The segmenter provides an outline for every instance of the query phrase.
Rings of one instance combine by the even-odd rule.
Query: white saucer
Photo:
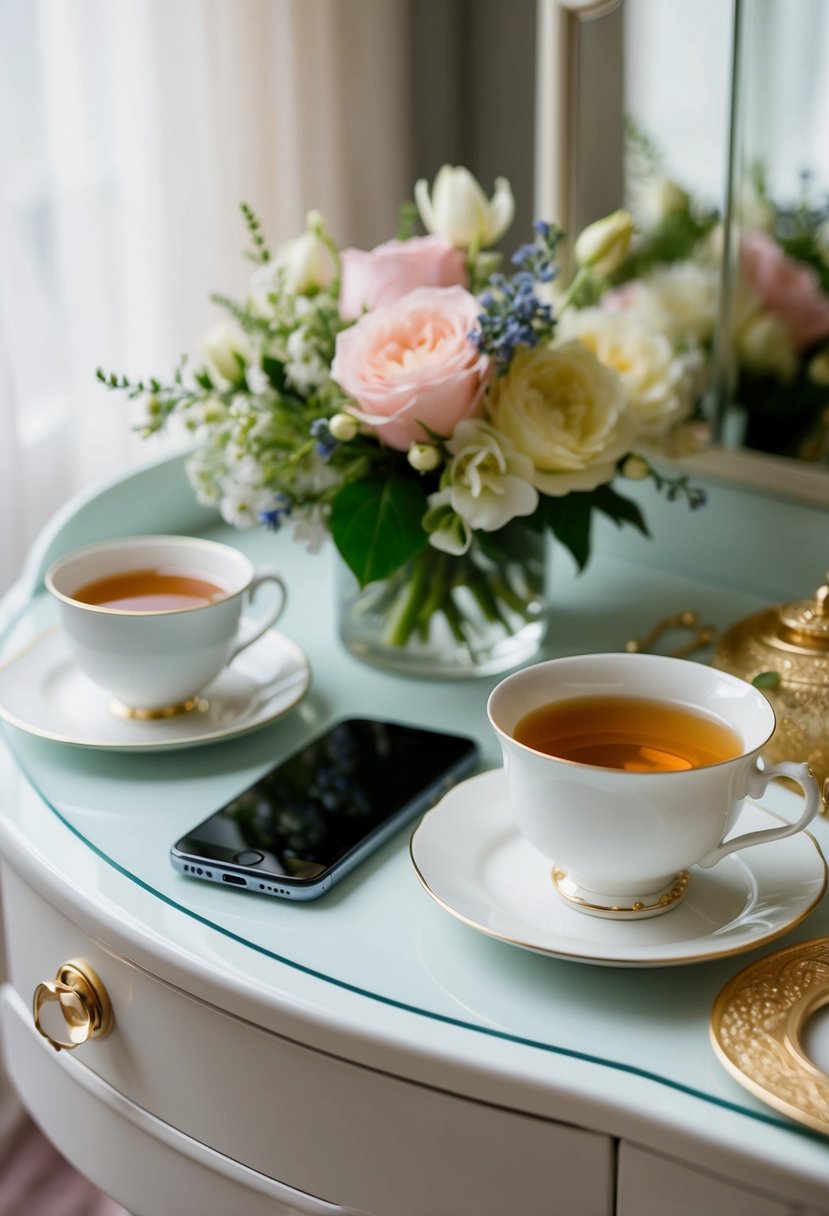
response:
[[[58,627],[43,633],[0,667],[0,716],[15,727],[40,737],[84,747],[131,751],[171,750],[227,739],[256,729],[280,717],[300,701],[310,685],[310,668],[300,648],[272,629],[250,646],[204,690],[195,709],[166,719],[148,721],[116,717],[108,708],[109,698],[79,670]]]
[[[411,838],[411,857],[421,883],[437,903],[466,924],[499,940],[544,954],[599,965],[634,967],[666,966],[705,961],[753,949],[789,931],[814,909],[827,887],[827,866],[816,840],[807,832],[732,854],[710,870],[691,867],[689,886],[683,901],[666,914],[652,919],[619,922],[594,918],[567,906],[553,889],[552,864],[519,834],[508,806],[503,770],[497,769],[471,778],[453,788],[425,815]],[[754,803],[746,802],[739,823],[741,833],[779,822],[780,817]]]

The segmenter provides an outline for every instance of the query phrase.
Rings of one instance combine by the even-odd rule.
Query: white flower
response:
[[[705,342],[712,337],[717,320],[719,277],[716,267],[685,261],[658,267],[644,280],[640,280],[631,296],[634,305],[656,326],[662,329],[675,344],[688,341]]]
[[[583,230],[576,240],[573,253],[576,261],[580,266],[589,268],[599,275],[605,277],[610,275],[621,266],[629,250],[633,229],[633,222],[630,213],[621,209],[591,224]]]
[[[477,419],[467,419],[458,423],[447,446],[452,455],[448,470],[450,502],[453,509],[472,530],[496,531],[515,517],[531,515],[538,505],[538,494],[532,483],[535,468],[529,457],[518,452],[510,440],[487,423]]]
[[[626,415],[624,388],[619,374],[605,366],[581,342],[573,341],[558,347],[519,348],[505,373],[493,382],[488,402],[492,425],[514,443],[516,449],[530,458],[534,467],[532,483],[543,493],[559,497],[574,490],[590,490],[613,479],[618,460],[628,452],[635,427]]]
[[[310,211],[307,217],[307,229],[303,234],[283,245],[276,254],[275,262],[282,275],[282,280],[286,289],[294,294],[305,295],[312,291],[327,288],[335,277],[336,269],[330,248],[321,235],[323,225],[322,218],[318,212]]]
[[[286,378],[294,388],[301,393],[308,394],[324,386],[328,379],[329,371],[328,366],[317,354],[302,361],[290,362],[285,365]]]
[[[199,503],[205,506],[215,506],[219,503],[221,496],[221,491],[217,476],[217,469],[216,462],[209,448],[198,449],[186,462],[185,467],[187,477]]]
[[[246,488],[261,488],[262,478],[262,470],[256,457],[240,448],[238,454],[231,458],[232,462],[229,469],[234,484]]]
[[[749,180],[743,182],[739,190],[736,209],[738,218],[743,229],[771,232],[775,221],[775,209],[772,203],[759,192],[756,185]]]
[[[235,479],[227,478],[222,486],[222,494],[219,507],[222,518],[230,525],[240,529],[253,527],[260,522],[260,513],[268,508],[273,498],[273,493],[261,486],[237,483]]]
[[[359,422],[350,414],[343,412],[334,415],[329,422],[329,431],[334,439],[341,442],[349,442],[355,438],[359,431]]]
[[[461,556],[471,548],[472,534],[470,527],[454,509],[451,504],[451,489],[447,488],[430,495],[428,501],[429,509],[423,519],[423,525],[429,534],[429,542],[434,548],[454,556]]]
[[[254,363],[249,366],[245,374],[245,378],[247,386],[251,393],[257,396],[262,395],[270,391],[271,387],[270,381],[261,366]]]
[[[476,179],[466,168],[447,165],[442,166],[435,178],[430,199],[427,181],[421,178],[415,185],[415,199],[424,225],[428,232],[442,237],[459,249],[484,248],[495,243],[509,227],[514,214],[514,200],[509,182],[503,177],[496,178],[494,195],[489,201]]]
[[[788,329],[780,318],[769,312],[757,312],[746,321],[736,334],[736,350],[741,363],[750,371],[759,375],[772,375],[782,381],[788,381],[794,376],[797,366],[797,355]]]
[[[293,539],[299,543],[304,543],[308,552],[313,554],[320,550],[328,535],[328,530],[322,510],[318,505],[295,507],[292,512],[291,519],[294,524]]]
[[[288,360],[285,365],[285,374],[291,385],[301,393],[307,394],[324,386],[329,379],[329,367],[321,357],[313,340],[306,329],[300,326],[289,335],[286,345]]]
[[[439,450],[434,444],[413,442],[408,449],[407,460],[411,467],[420,472],[429,472],[437,468],[441,462],[441,455]]]
[[[223,388],[239,382],[242,378],[247,366],[253,359],[253,352],[246,333],[236,321],[226,318],[215,323],[201,340],[200,347],[204,355],[208,372],[216,387]]]
[[[689,196],[673,179],[663,177],[650,178],[635,190],[637,216],[648,226],[658,224],[669,216],[686,209],[689,204]]]
[[[297,469],[293,482],[293,491],[298,499],[309,498],[315,498],[324,493],[339,482],[339,474],[332,465],[314,453],[304,461],[301,467]]]
[[[316,211],[308,214],[308,230],[298,237],[285,243],[270,261],[256,269],[250,280],[248,299],[253,312],[264,317],[282,315],[287,307],[299,318],[313,307],[308,295],[328,289],[336,275],[334,256],[327,241],[322,236],[322,219]]]
[[[624,387],[628,412],[636,424],[639,433],[653,436],[662,433],[689,414],[693,405],[693,384],[688,365],[675,351],[667,336],[636,312],[608,312],[596,307],[582,310],[566,312],[561,318],[557,331],[557,342],[576,339],[592,351],[603,364],[619,373]]]

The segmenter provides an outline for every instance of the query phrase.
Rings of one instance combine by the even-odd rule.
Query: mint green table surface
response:
[[[6,725],[0,767],[3,848],[14,860],[28,853],[80,899],[110,910],[124,948],[146,966],[173,949],[193,974],[193,991],[261,1024],[282,1030],[304,1019],[309,1042],[434,1083],[450,1076],[455,1088],[483,1099],[519,1105],[524,1109],[634,1137],[668,1151],[681,1141],[697,1144],[701,1160],[716,1162],[717,1148],[761,1157],[829,1191],[829,1143],[753,1098],[721,1068],[708,1043],[708,1017],[714,998],[726,980],[754,958],[795,941],[829,933],[826,901],[798,928],[760,951],[684,967],[637,970],[602,968],[543,957],[483,936],[442,911],[421,888],[410,863],[405,832],[317,903],[299,905],[195,882],[173,872],[166,855],[171,842],[332,718],[365,713],[474,734],[482,746],[482,768],[497,767],[500,758],[485,717],[485,701],[497,678],[441,683],[397,677],[361,664],[343,650],[335,634],[332,548],[310,556],[285,533],[234,532],[192,501],[179,457],[161,461],[73,503],[43,534],[4,607],[2,653],[7,657],[57,619],[42,586],[42,572],[56,554],[101,537],[147,531],[192,532],[235,543],[257,563],[279,562],[291,592],[279,629],[303,649],[312,667],[312,689],[302,704],[276,723],[238,739],[168,753],[130,754],[85,749],[45,741]],[[552,554],[550,655],[620,649],[661,617],[692,608],[718,628],[771,603],[810,596],[827,565],[827,520],[824,510],[712,482],[707,507],[699,513],[661,500],[647,487],[632,486],[652,524],[652,541],[602,526],[591,566],[579,577],[564,550]],[[813,833],[827,850],[829,833],[823,820]]]

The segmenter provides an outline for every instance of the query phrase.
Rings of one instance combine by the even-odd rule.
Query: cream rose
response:
[[[492,425],[513,443],[518,452],[528,455],[534,465],[533,484],[545,494],[560,496],[575,490],[591,490],[613,478],[618,460],[628,451],[634,429],[625,412],[625,393],[620,376],[605,366],[581,342],[573,341],[558,347],[519,348],[506,373],[494,382],[487,402]]]
[[[338,335],[330,376],[358,405],[350,411],[364,426],[391,448],[406,452],[413,442],[429,442],[433,434],[450,436],[460,420],[482,412],[483,396],[492,371],[489,358],[481,354],[468,337],[476,325],[480,306],[474,297],[461,287],[415,289],[396,303],[364,315],[356,324]]]
[[[620,375],[625,391],[627,410],[641,435],[655,437],[686,417],[692,406],[692,386],[686,361],[677,353],[666,335],[636,313],[608,312],[598,307],[579,310],[570,310],[561,317],[557,331],[557,342],[575,339],[591,350],[602,363]]]

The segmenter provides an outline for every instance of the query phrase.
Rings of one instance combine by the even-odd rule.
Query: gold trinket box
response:
[[[777,719],[777,729],[762,753],[771,764],[792,757],[808,761],[821,785],[829,778],[829,578],[818,590],[813,599],[778,605],[737,622],[722,633],[715,649],[713,665],[760,686],[774,708]]]

